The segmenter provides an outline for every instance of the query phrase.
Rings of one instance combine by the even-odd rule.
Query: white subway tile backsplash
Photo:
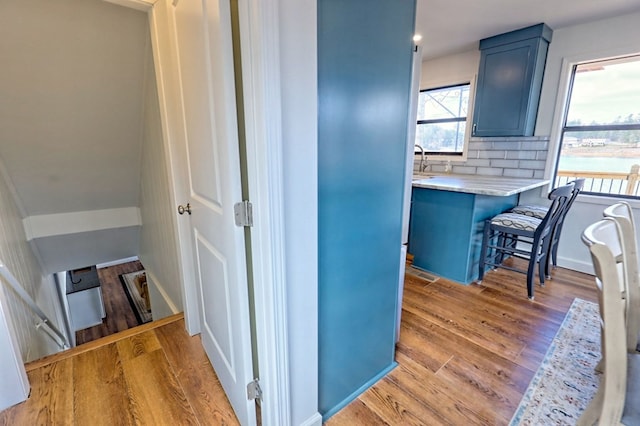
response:
[[[534,170],[529,169],[509,168],[505,168],[503,171],[503,176],[507,177],[522,178],[533,178],[534,176]]]
[[[466,166],[485,167],[490,167],[490,160],[488,159],[467,159],[468,160],[464,163]]]
[[[537,179],[544,179],[544,170],[534,170],[534,178]]]
[[[478,158],[495,159],[505,159],[506,157],[506,151],[502,150],[487,150],[485,151],[479,151],[478,154]]]
[[[548,139],[546,140],[542,141],[523,141],[521,144],[521,149],[526,150],[547,151],[548,149]]]
[[[492,142],[488,142],[478,141],[471,140],[469,143],[469,149],[472,150],[476,150],[481,151],[486,150],[490,150],[494,147],[493,146]]]
[[[546,162],[545,161],[527,160],[521,160],[519,166],[519,167],[523,168],[534,169],[540,169],[544,170]]]
[[[493,142],[493,149],[495,150],[514,151],[522,149],[522,143],[518,141],[497,141]]]
[[[537,158],[537,151],[529,151],[519,150],[517,151],[507,151],[506,154],[506,159],[532,160],[536,160]]]
[[[517,169],[519,166],[519,160],[502,160],[494,159],[496,160],[491,160],[491,167],[504,168],[513,168]]]
[[[476,174],[486,176],[502,176],[503,169],[499,168],[483,167],[477,167],[477,169]]]
[[[452,173],[461,174],[477,174],[491,176],[502,176],[543,179],[548,153],[549,137],[510,137],[472,138],[469,142],[466,161],[452,161]],[[445,173],[446,161],[438,160],[438,156],[427,159],[428,171],[439,173]],[[414,163],[414,171],[419,171],[419,158]]]
[[[544,171],[548,154],[549,137],[510,137],[470,138],[466,162],[452,162],[452,172],[459,174],[477,174],[491,176],[502,176],[544,179]],[[440,173],[445,172],[445,161],[440,161],[433,159],[428,159],[429,171]],[[418,160],[414,164],[414,170],[418,171]]]

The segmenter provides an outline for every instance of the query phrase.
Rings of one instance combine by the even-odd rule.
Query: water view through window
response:
[[[639,185],[640,161],[640,57],[636,56],[612,60],[592,62],[578,65],[574,68],[570,95],[563,130],[555,183],[560,185],[579,177],[586,178],[585,192],[636,197],[640,195]]]

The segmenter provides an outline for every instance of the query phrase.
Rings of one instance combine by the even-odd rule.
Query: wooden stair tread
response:
[[[25,364],[25,368],[27,372],[86,352],[91,351],[110,344],[145,332],[185,318],[183,313],[179,313],[154,321],[110,335],[88,342],[65,351],[50,355],[46,357]]]

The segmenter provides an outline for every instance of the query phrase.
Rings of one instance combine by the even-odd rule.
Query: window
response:
[[[569,98],[561,134],[560,147],[555,179],[555,186],[561,185],[577,177],[586,178],[584,192],[601,195],[612,195],[626,197],[639,197],[640,149],[640,56],[629,57],[585,63],[574,66],[571,79]]]
[[[469,104],[470,83],[456,85],[420,91],[418,102],[418,117],[416,133],[416,144],[421,146],[428,155],[447,155],[462,156],[466,137],[468,108]]]

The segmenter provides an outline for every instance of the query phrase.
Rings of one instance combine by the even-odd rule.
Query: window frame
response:
[[[551,189],[557,187],[559,183],[558,171],[565,134],[573,132],[586,131],[640,130],[640,124],[613,124],[591,125],[567,125],[569,110],[577,67],[585,64],[609,61],[625,62],[630,58],[638,58],[634,62],[640,61],[640,52],[635,53],[626,53],[614,56],[596,57],[599,55],[590,55],[577,59],[564,58],[562,62],[562,72],[556,105],[556,111],[553,121],[553,125],[550,140],[554,142],[554,146],[549,146],[549,151],[555,154],[549,156],[546,169],[551,171],[549,176]],[[580,197],[599,197],[605,200],[612,198],[623,199],[640,202],[640,195],[631,195],[615,193],[595,192],[583,188]],[[548,167],[550,160],[552,167]]]
[[[473,110],[475,97],[476,77],[475,75],[472,77],[465,77],[454,80],[432,82],[428,85],[420,88],[421,92],[459,86],[469,85],[469,91],[467,111],[467,115],[465,121],[465,133],[463,139],[463,147],[461,153],[442,153],[430,151],[423,154],[431,159],[429,160],[441,161],[464,162],[467,158],[473,118]],[[437,119],[433,120],[416,120],[416,134],[418,126],[422,122],[426,121],[430,123],[439,122],[455,122],[454,119]],[[420,158],[421,155],[420,151],[415,151],[415,158]]]

